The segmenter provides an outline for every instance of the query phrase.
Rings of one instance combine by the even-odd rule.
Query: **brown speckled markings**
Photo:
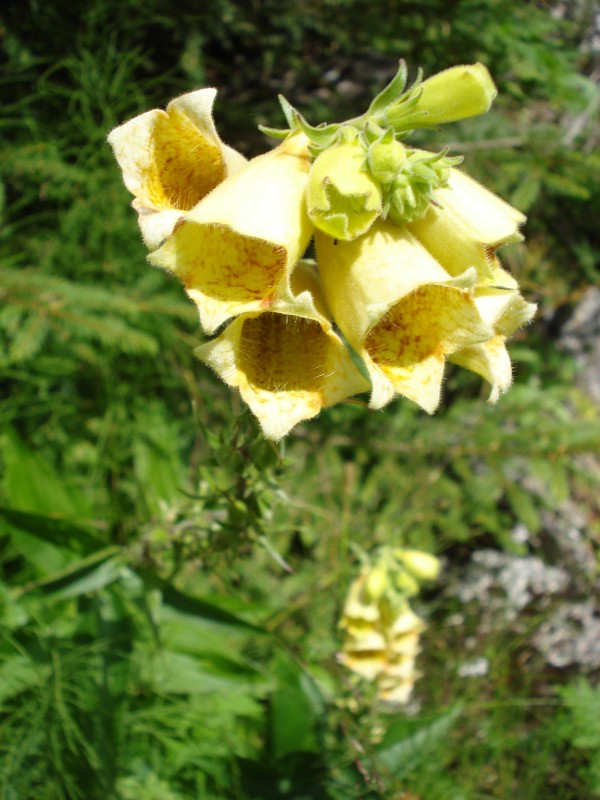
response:
[[[155,121],[153,144],[154,153],[152,174],[148,176],[148,187],[149,199],[158,206],[167,206],[180,210],[189,210],[226,177],[226,169],[220,148],[204,137],[190,119],[173,109],[161,115]]]
[[[329,339],[319,323],[313,320],[288,315],[267,312],[244,322],[241,337],[239,367],[246,375],[249,384],[257,389],[270,392],[293,391],[320,392],[325,381],[329,343]]]
[[[452,339],[454,331],[463,325],[461,314],[464,299],[460,291],[441,286],[431,285],[417,289],[392,308],[385,316],[370,332],[366,341],[366,349],[373,360],[382,368],[388,367],[395,369],[408,368],[432,356],[443,360],[445,353],[445,344]]]
[[[286,251],[284,247],[272,244],[259,239],[238,234],[226,225],[218,224],[202,226],[202,247],[198,248],[197,227],[192,223],[184,223],[180,229],[177,251],[177,261],[185,266],[185,272],[177,270],[187,290],[194,289],[217,300],[246,302],[254,300],[263,301],[263,305],[268,305],[283,277],[286,264]]]

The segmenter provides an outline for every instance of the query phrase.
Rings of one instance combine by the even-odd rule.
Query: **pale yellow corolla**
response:
[[[306,210],[305,189],[311,161],[306,138],[296,133],[272,151],[251,160],[244,169],[222,182],[203,200],[181,217],[171,237],[149,258],[152,264],[171,271],[182,281],[190,297],[197,306],[201,323],[206,333],[211,334],[226,320],[237,315],[268,310],[276,301],[292,301],[290,278],[295,265],[304,253],[313,232]]]
[[[312,264],[300,262],[294,271],[291,280],[292,299],[279,300],[266,311],[252,311],[237,316],[217,338],[197,348],[196,355],[213,369],[228,385],[239,389],[242,398],[257,418],[266,437],[275,440],[282,438],[299,422],[316,416],[321,410],[369,388],[368,383],[356,368],[341,340],[333,329],[322,300],[318,277]]]
[[[114,129],[107,137],[123,174],[125,185],[135,197],[132,205],[138,211],[140,228],[145,242],[150,249],[154,249],[171,234],[182,213],[192,208],[223,180],[245,166],[247,159],[221,141],[214,125],[212,110],[217,91],[213,88],[204,88],[181,96],[170,102],[165,110],[155,109],[142,114]]]

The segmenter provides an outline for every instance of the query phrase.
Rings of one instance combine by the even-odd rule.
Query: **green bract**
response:
[[[497,93],[487,68],[481,64],[452,67],[423,82],[420,70],[415,82],[406,90],[407,71],[403,61],[390,83],[374,99],[364,114],[346,122],[311,126],[282,95],[279,99],[289,127],[285,129],[260,128],[265,134],[284,139],[293,133],[302,132],[308,140],[308,150],[315,160],[311,172],[307,192],[308,214],[314,226],[326,234],[348,241],[366,233],[379,216],[400,225],[419,219],[427,212],[435,191],[447,185],[450,167],[460,163],[460,159],[447,157],[446,152],[428,153],[407,148],[401,141],[415,128],[428,128],[487,112]]]

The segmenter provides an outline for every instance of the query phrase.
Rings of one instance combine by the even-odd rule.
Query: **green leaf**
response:
[[[89,529],[66,520],[49,516],[20,511],[14,509],[0,507],[0,518],[4,520],[15,534],[20,531],[61,549],[66,549],[76,553],[87,555],[101,547],[103,542],[96,534]]]
[[[13,697],[28,689],[38,686],[46,679],[50,668],[44,665],[38,665],[25,656],[17,655],[7,658],[3,658],[0,667],[0,703]]]
[[[161,615],[182,615],[189,621],[200,627],[205,627],[226,632],[249,633],[267,635],[266,631],[261,627],[254,625],[208,601],[184,593],[170,585],[166,585],[161,588],[163,605]]]
[[[40,455],[30,450],[12,430],[8,430],[0,440],[0,449],[4,463],[3,488],[10,505],[20,510],[68,516],[89,515],[90,509],[84,496],[74,487],[67,485],[51,464]]]
[[[562,700],[569,712],[568,721],[564,724],[563,733],[575,747],[595,749],[600,749],[600,686],[593,687],[586,679],[581,678],[560,690]]]
[[[266,686],[265,678],[247,665],[223,656],[208,655],[204,658],[168,651],[163,651],[144,661],[142,665],[142,678],[151,683],[157,693],[190,694],[210,694],[214,692],[225,692],[243,687],[247,690]]]
[[[273,669],[279,685],[271,697],[270,720],[273,755],[279,759],[291,753],[306,752],[319,752],[321,748],[318,732],[324,709],[322,698],[316,686],[307,673],[287,655],[278,654]]]
[[[384,741],[384,746],[378,751],[378,763],[395,774],[405,774],[429,759],[440,746],[446,742],[449,733],[458,719],[462,711],[461,706],[456,706],[448,712],[440,716],[433,721],[423,725],[415,732],[407,736],[405,727],[400,725],[399,738],[392,744],[388,744],[394,735],[388,735]]]
[[[115,581],[123,574],[124,562],[120,548],[110,547],[79,561],[73,565],[46,579],[31,584],[26,587],[26,594],[35,590],[40,591],[48,598],[54,600],[60,600],[85,594],[95,591]]]

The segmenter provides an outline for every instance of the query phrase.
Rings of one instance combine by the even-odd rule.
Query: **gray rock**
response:
[[[563,328],[558,343],[561,348],[572,354],[579,369],[576,379],[577,385],[596,402],[600,403],[600,287],[590,287],[576,306],[573,313]]]

